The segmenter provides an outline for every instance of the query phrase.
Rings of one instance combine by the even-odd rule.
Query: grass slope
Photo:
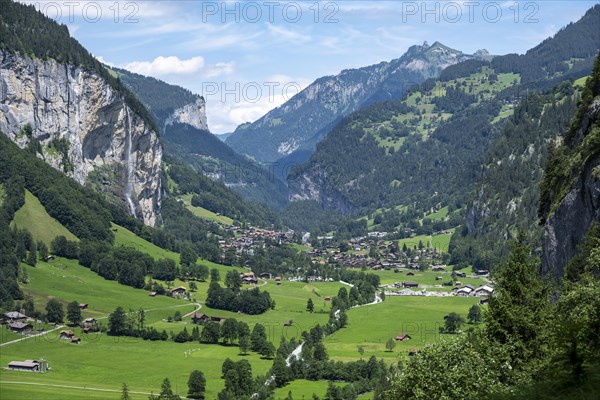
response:
[[[444,322],[443,317],[451,312],[456,312],[462,315],[465,319],[469,308],[478,302],[478,298],[444,297],[388,296],[382,304],[351,309],[348,313],[349,325],[324,340],[329,356],[337,360],[349,361],[360,357],[357,348],[363,345],[365,352],[362,358],[366,359],[372,356],[381,357],[389,361],[400,360],[405,358],[409,349],[422,347],[427,343],[431,343],[443,339],[452,339],[454,335],[439,334],[438,329]],[[387,340],[402,333],[409,333],[413,339],[397,343],[393,352],[386,352],[385,345]]]
[[[19,228],[24,228],[30,231],[33,237],[37,241],[42,241],[49,245],[55,237],[60,235],[64,236],[69,240],[78,240],[76,236],[55,219],[50,216],[46,211],[44,207],[37,198],[30,192],[26,189],[25,194],[25,204],[15,213],[13,221],[11,225],[15,225]]]
[[[308,400],[313,398],[312,397],[314,393],[320,398],[324,398],[328,388],[328,381],[311,381],[301,379],[303,380],[296,380],[281,388],[276,389],[274,393],[274,399],[279,400],[287,398],[289,392],[292,392],[292,397],[299,400],[304,399]],[[338,382],[334,385],[341,387],[346,385]]]
[[[26,266],[30,282],[22,286],[23,291],[28,295],[32,296],[37,309],[43,310],[49,298],[58,298],[66,304],[76,299],[79,303],[88,303],[90,307],[82,312],[84,318],[91,317],[102,317],[107,315],[119,306],[124,308],[137,310],[141,308],[148,309],[185,305],[184,301],[164,296],[150,297],[146,291],[119,284],[115,281],[106,280],[90,270],[79,265],[77,261],[58,258],[48,263],[38,262],[37,267]],[[194,306],[181,308],[182,312],[188,309],[192,310]]]
[[[424,219],[429,219],[433,221],[437,221],[442,220],[446,218],[448,214],[448,206],[446,206],[435,212],[424,217]]]
[[[186,208],[192,212],[195,215],[203,219],[210,221],[214,221],[220,223],[224,225],[232,225],[234,220],[229,217],[217,214],[204,208],[191,205],[192,194],[185,194],[187,195],[180,196],[179,199],[183,200]]]
[[[420,240],[425,247],[429,241],[429,246],[444,252],[448,252],[448,250],[452,233],[447,234],[437,235],[424,235],[416,236],[409,238],[402,239],[398,242],[400,249],[405,244],[410,248],[417,246],[417,248]]]
[[[115,235],[115,240],[114,242],[115,246],[121,246],[132,247],[151,256],[156,259],[172,259],[179,263],[179,254],[168,250],[163,249],[144,239],[136,235],[127,229],[116,224],[112,223],[112,228]]]
[[[447,282],[451,280],[452,269],[448,267],[445,271],[409,271],[415,274],[411,276],[407,275],[408,270],[396,272],[393,270],[385,270],[371,271],[369,272],[380,276],[381,284],[391,284],[396,282],[413,281],[419,283],[421,289],[425,285],[428,291],[449,291],[453,288],[449,286],[431,288],[431,286],[440,286],[443,282]],[[466,277],[457,279],[463,284],[470,284],[476,286],[484,285],[486,282],[479,278],[472,278]],[[463,271],[470,275],[472,274],[471,268],[469,267]],[[441,277],[441,280],[436,280],[436,277]]]

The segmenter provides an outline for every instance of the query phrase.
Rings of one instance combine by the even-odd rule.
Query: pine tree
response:
[[[126,383],[123,383],[122,386],[121,396],[121,400],[130,400],[131,398],[129,395],[129,391],[128,387]]]
[[[309,298],[307,302],[306,310],[313,314],[314,309],[314,305],[312,299],[313,298]]]

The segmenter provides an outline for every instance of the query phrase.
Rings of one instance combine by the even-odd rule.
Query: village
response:
[[[336,243],[330,235],[317,237],[320,247],[311,247],[310,234],[296,235],[294,231],[279,232],[265,229],[251,228],[246,231],[235,227],[229,227],[236,234],[233,238],[219,241],[223,253],[254,254],[255,250],[263,247],[269,242],[274,242],[280,245],[299,245],[297,238],[301,237],[301,250],[310,257],[312,267],[350,268],[373,271],[390,271],[407,277],[406,281],[388,283],[381,286],[386,295],[415,296],[442,296],[481,297],[484,304],[488,297],[493,295],[494,289],[486,270],[477,270],[470,274],[464,271],[454,271],[446,265],[447,255],[439,250],[421,242],[411,248],[405,245],[401,248],[397,240],[385,240],[388,232],[371,232],[365,237],[352,238],[346,242]],[[275,279],[277,284],[281,284],[282,276],[272,277],[270,273],[263,273],[258,276],[250,271],[241,274],[242,282],[248,285],[258,285],[260,280]],[[288,276],[284,279],[292,281],[324,282],[333,280],[325,276],[311,274],[307,276]],[[435,273],[436,284],[423,284],[409,278],[419,273]],[[461,277],[469,279],[470,283],[460,282]],[[473,284],[475,280],[482,280],[480,285]],[[441,289],[451,287],[450,291]],[[440,235],[448,232],[439,232]]]

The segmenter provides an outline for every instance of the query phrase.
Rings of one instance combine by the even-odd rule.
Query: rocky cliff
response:
[[[187,104],[175,110],[165,119],[164,130],[168,127],[176,123],[186,124],[200,130],[209,131],[207,122],[205,106],[205,101],[203,97],[198,96],[195,101]]]
[[[105,186],[111,186],[109,191],[127,206],[131,213],[142,219],[147,225],[154,225],[160,209],[160,175],[162,152],[157,133],[127,105],[122,93],[117,92],[98,74],[74,65],[60,63],[51,59],[43,61],[0,50],[0,130],[21,147],[25,147],[30,140],[37,139],[41,145],[41,157],[54,168],[62,170],[81,184],[92,184],[93,179],[100,179]],[[32,126],[32,137],[19,133],[26,123]],[[186,118],[183,110],[180,118]]]
[[[558,196],[553,199],[554,204],[544,226],[543,245],[542,272],[557,277],[563,276],[564,270],[569,261],[577,254],[578,246],[593,223],[600,220],[600,96],[596,96],[594,100],[585,108],[578,127],[571,138],[572,144],[565,154],[571,162],[567,170],[570,170],[566,194],[564,197]],[[600,57],[596,64],[596,73],[600,74]],[[596,90],[600,89],[600,83],[596,83]]]
[[[310,172],[302,175],[293,181],[293,189],[291,192],[289,200],[294,201],[310,200],[317,201],[323,208],[336,210],[343,213],[350,213],[354,208],[341,192],[327,184],[327,174],[323,168],[315,165]]]

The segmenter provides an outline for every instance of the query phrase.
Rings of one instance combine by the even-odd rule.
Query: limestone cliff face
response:
[[[343,213],[350,213],[353,209],[349,201],[339,191],[327,184],[327,175],[324,169],[317,164],[307,172],[295,178],[288,181],[290,192],[289,201],[313,200],[317,202],[327,209],[333,209]]]
[[[165,131],[167,126],[177,123],[186,124],[190,125],[197,129],[207,131],[209,130],[207,122],[205,106],[205,101],[203,97],[198,96],[195,101],[177,109],[165,120]]]
[[[544,227],[543,244],[542,272],[557,277],[563,276],[564,268],[577,252],[577,248],[593,222],[600,221],[600,148],[596,147],[592,155],[588,157],[566,196],[562,199],[548,219]],[[588,109],[583,118],[581,126],[576,135],[575,144],[579,147],[587,141],[595,140],[592,136],[598,136],[600,116],[600,97],[597,97]]]
[[[27,122],[33,127],[33,137],[41,142],[44,160],[55,168],[64,171],[82,185],[89,183],[89,178],[99,171],[109,171],[114,178],[115,187],[111,190],[128,208],[132,213],[149,225],[155,224],[160,208],[160,175],[162,152],[157,133],[127,106],[121,93],[115,92],[101,76],[73,65],[61,64],[53,60],[43,61],[0,51],[0,129],[22,148],[31,140],[18,132]],[[56,150],[57,141],[69,143],[62,154]]]

